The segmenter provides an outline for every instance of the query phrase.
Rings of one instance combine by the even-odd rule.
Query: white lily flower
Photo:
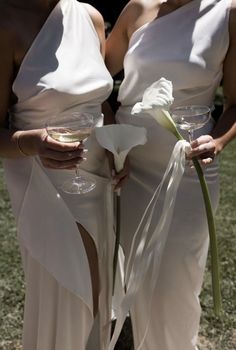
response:
[[[136,104],[133,108],[134,113],[139,113],[146,110],[147,111],[155,108],[169,110],[169,108],[173,102],[174,99],[172,93],[173,89],[172,82],[162,77],[162,78],[155,82],[151,85],[145,90],[143,95],[142,102]]]
[[[133,125],[121,124],[110,124],[112,125],[107,125],[99,128],[95,128],[96,137],[101,146],[106,149],[113,153],[115,166],[117,172],[119,172],[123,169],[125,160],[128,153],[132,148],[138,145],[142,145],[146,143],[147,139],[147,133],[145,128],[132,126]]]
[[[145,90],[143,96],[142,101],[135,104],[132,109],[131,114],[147,113],[151,115],[158,123],[175,135],[178,139],[182,139],[182,138],[177,129],[175,124],[172,119],[168,111],[174,99],[172,94],[173,88],[172,83],[164,78],[162,78],[155,82]]]
[[[141,127],[136,127],[131,125],[123,124],[112,124],[101,127],[95,128],[95,133],[97,140],[102,147],[113,153],[114,157],[114,162],[116,171],[119,172],[123,169],[125,160],[128,153],[132,148],[136,146],[145,144],[147,140],[147,132],[145,128]],[[113,263],[113,293],[114,291],[118,258],[119,247],[120,241],[120,190],[118,190],[116,197],[116,236],[114,252]]]

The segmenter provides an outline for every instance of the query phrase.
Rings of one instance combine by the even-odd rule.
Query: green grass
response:
[[[204,285],[201,297],[202,308],[203,308],[201,327],[201,335],[204,343],[208,346],[201,349],[214,350],[236,350],[236,259],[236,161],[236,140],[226,148],[221,157],[220,166],[221,194],[220,204],[217,211],[216,222],[220,260],[221,262],[221,280],[223,304],[224,313],[221,320],[217,320],[214,316],[212,309],[211,286],[210,272],[208,267],[205,277]]]
[[[236,281],[236,201],[236,142],[232,142],[222,154],[220,171],[221,181],[221,199],[219,208],[217,212],[216,223],[221,263],[222,291],[224,312],[222,320],[216,319],[213,313],[212,307],[211,284],[210,272],[208,266],[205,276],[204,286],[201,296],[201,301],[203,310],[201,322],[200,340],[201,342],[200,350],[236,350]],[[10,207],[8,195],[2,178],[2,169],[0,166],[0,350],[16,350],[20,348],[20,342],[22,323],[24,288],[23,277],[20,258],[19,249],[16,237],[16,230]],[[119,343],[117,350],[131,349],[131,344],[130,327],[128,324]]]
[[[23,304],[23,291],[24,287],[19,249],[16,237],[16,233],[15,224],[13,219],[8,196],[6,189],[2,180],[2,168],[0,168],[0,349],[5,350],[13,350],[17,349],[17,345],[21,335]]]

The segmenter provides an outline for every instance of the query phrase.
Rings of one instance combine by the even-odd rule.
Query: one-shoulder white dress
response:
[[[168,14],[144,25],[133,33],[124,62],[125,77],[121,85],[118,98],[121,104],[116,116],[118,122],[147,127],[148,141],[144,146],[139,146],[130,151],[131,175],[121,194],[122,207],[121,216],[121,238],[126,257],[128,257],[134,232],[153,193],[161,180],[176,141],[175,137],[148,115],[131,115],[130,111],[134,104],[142,100],[143,91],[154,82],[163,77],[173,82],[174,106],[196,104],[212,106],[216,90],[222,78],[222,66],[229,44],[228,22],[231,0],[192,0],[187,4]],[[173,217],[161,261],[160,270],[156,277],[156,285],[152,301],[145,281],[139,292],[131,312],[135,349],[150,350],[192,350],[196,349],[200,315],[199,295],[202,283],[208,248],[208,229],[200,185],[194,170],[186,168],[177,195]],[[217,159],[204,170],[208,184],[214,210],[218,202],[218,190]],[[208,134],[214,126],[213,118],[195,134],[195,138],[201,134]],[[159,213],[157,212],[153,223],[154,228],[158,220]],[[164,202],[164,193],[160,198],[160,203]]]
[[[5,176],[17,225],[20,245],[22,251],[26,284],[26,293],[23,342],[24,350],[66,350],[85,349],[93,323],[93,304],[90,272],[86,252],[76,222],[80,223],[90,234],[96,246],[98,254],[100,277],[99,318],[101,344],[95,342],[98,349],[106,349],[109,336],[109,327],[112,269],[113,236],[112,213],[112,191],[104,153],[93,133],[86,142],[87,158],[81,165],[81,171],[96,179],[96,189],[84,195],[71,195],[63,193],[60,188],[64,180],[74,176],[74,171],[62,170],[50,170],[43,167],[38,157],[27,157],[16,160],[4,160]],[[96,120],[96,127],[102,126],[101,104],[110,94],[112,87],[112,79],[104,64],[100,49],[100,41],[91,19],[83,4],[75,0],[60,0],[50,14],[25,56],[13,85],[13,90],[19,101],[9,110],[11,127],[22,130],[44,128],[47,121],[54,116],[59,118],[75,111],[81,111],[92,113]]]

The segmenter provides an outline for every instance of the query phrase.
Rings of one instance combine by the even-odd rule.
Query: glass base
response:
[[[61,187],[62,191],[69,194],[84,194],[89,192],[93,190],[96,186],[96,185],[95,181],[81,176],[78,176],[74,178],[76,179],[65,181]]]

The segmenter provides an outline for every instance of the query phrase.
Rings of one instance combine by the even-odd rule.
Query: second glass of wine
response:
[[[190,143],[194,138],[194,131],[203,127],[208,121],[210,117],[210,109],[208,106],[200,105],[188,105],[190,106],[186,106],[176,107],[176,108],[172,110],[172,117],[177,127],[182,130],[186,130],[188,133]]]
[[[79,112],[76,112],[60,118],[54,118],[46,124],[46,129],[49,136],[55,140],[61,142],[65,143],[78,142],[84,142],[88,138],[91,133],[94,126],[94,119],[91,114]],[[94,180],[90,178],[80,175],[79,171],[79,167],[77,166],[74,178],[66,180],[62,185],[61,188],[64,192],[71,194],[83,194],[89,192],[95,188],[96,184]]]

